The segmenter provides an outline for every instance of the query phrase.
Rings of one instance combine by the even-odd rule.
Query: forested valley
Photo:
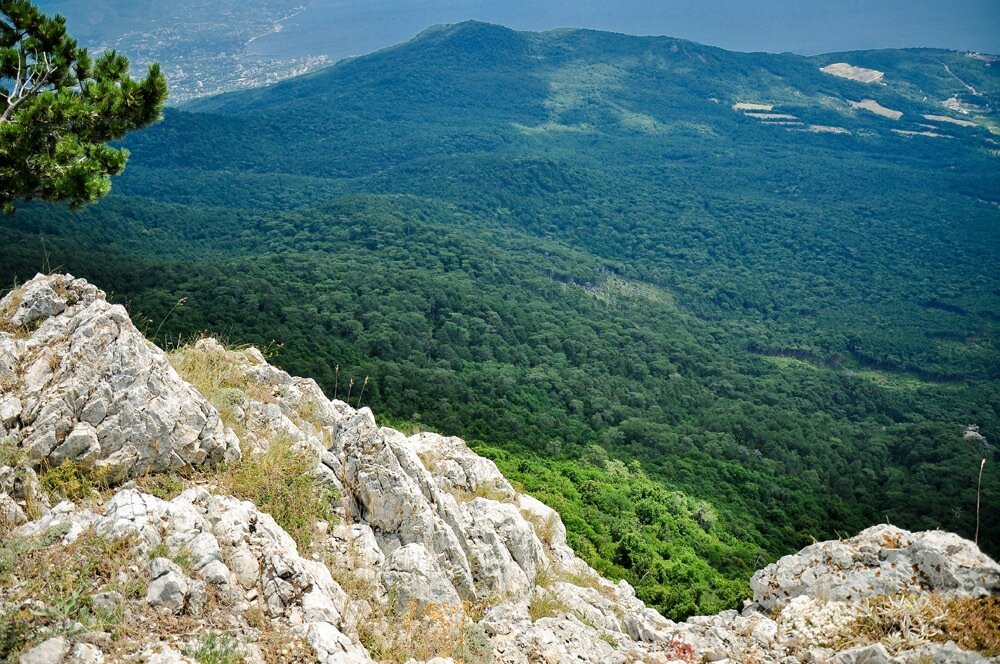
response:
[[[630,581],[643,599],[673,618],[738,606],[754,569],[812,540],[844,536],[883,520],[911,529],[942,528],[970,538],[976,528],[977,476],[984,457],[979,544],[993,556],[1000,554],[1000,479],[994,449],[1000,434],[1000,354],[995,346],[1000,307],[999,65],[959,53],[921,50],[802,56],[732,53],[679,40],[572,31],[532,34],[472,22],[429,30],[406,44],[262,89],[201,100],[169,111],[161,124],[129,137],[130,164],[106,201],[78,212],[26,203],[0,224],[0,281],[6,289],[40,271],[65,270],[100,285],[138,321],[149,338],[169,349],[205,332],[264,349],[274,364],[317,380],[329,396],[372,408],[379,422],[406,431],[428,429],[465,438],[528,491],[561,511],[573,548],[602,574]],[[885,71],[885,82],[869,85],[819,71],[834,61]],[[902,114],[896,119],[850,105],[863,97]],[[972,111],[950,112],[940,102],[953,96]]]

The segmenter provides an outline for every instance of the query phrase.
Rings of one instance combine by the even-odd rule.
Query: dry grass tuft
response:
[[[244,449],[242,460],[232,466],[213,471],[204,477],[224,492],[252,502],[261,510],[270,514],[295,540],[301,553],[312,547],[317,521],[329,521],[334,517],[332,505],[340,496],[320,484],[315,475],[317,460],[312,453],[295,447],[294,442],[287,436],[279,435],[272,438],[264,452]],[[171,363],[178,373],[216,407],[224,423],[240,434],[246,434],[240,411],[248,399],[269,403],[274,401],[274,396],[262,385],[248,376],[243,366],[256,363],[238,350],[203,348],[190,344],[178,348],[169,355]],[[315,415],[319,407],[310,401],[299,405],[305,412],[300,414],[305,419]],[[153,487],[170,493],[179,488],[169,483],[165,486],[157,486]]]
[[[845,647],[880,642],[892,653],[926,644],[953,641],[964,649],[976,651],[988,656],[1000,656],[1000,597],[993,596],[981,598],[958,598],[935,594],[901,594],[865,600],[859,608],[859,615],[835,641],[836,646]]]
[[[193,343],[176,349],[168,355],[171,364],[181,377],[193,386],[218,410],[225,425],[241,433],[244,428],[238,410],[247,397],[264,402],[273,402],[273,397],[262,385],[248,377],[244,369],[244,363],[253,364],[239,350],[228,349],[220,351],[207,348],[196,348]]]
[[[21,336],[22,328],[13,325],[11,318],[23,301],[23,291],[19,288],[15,288],[9,293],[7,301],[0,309],[0,332],[4,332],[12,334],[16,336]]]
[[[1000,657],[1000,597],[994,595],[980,598],[953,598],[945,602],[945,617],[941,628],[943,640],[953,640],[963,649],[977,651],[988,657]]]
[[[359,639],[376,661],[402,664],[410,659],[427,660],[436,657],[446,657],[468,664],[485,664],[492,660],[492,646],[488,636],[483,628],[469,619],[466,605],[458,609],[454,606],[429,604],[421,606],[413,603],[403,611],[394,611],[390,608],[366,620],[358,626]]]
[[[0,544],[0,596],[10,612],[0,620],[5,626],[0,632],[0,651],[14,653],[53,635],[92,630],[108,631],[114,639],[121,635],[124,606],[102,609],[95,607],[91,598],[94,593],[112,591],[119,593],[125,601],[145,594],[145,582],[137,572],[134,552],[135,538],[107,540],[90,531],[84,533],[70,545],[61,543],[62,531],[53,531],[44,535],[25,539],[11,538]]]
[[[569,611],[569,607],[551,591],[547,590],[540,592],[536,589],[529,605],[529,616],[533,622],[545,617],[554,617]]]
[[[558,514],[553,511],[545,517],[536,514],[527,510],[521,509],[522,516],[533,525],[536,535],[543,545],[547,547],[551,547],[554,536],[556,532],[559,521]]]
[[[318,520],[331,521],[334,517],[333,504],[340,499],[337,493],[321,485],[315,475],[316,459],[312,454],[295,447],[292,440],[282,435],[271,440],[267,450],[259,453],[245,453],[241,461],[220,471],[217,481],[224,492],[254,503],[260,510],[268,513],[292,536],[301,552],[309,551],[312,545]]]
[[[40,326],[43,321],[41,320],[25,325],[14,325],[11,319],[19,307],[23,300],[23,292],[20,288],[16,288],[10,292],[10,298],[4,306],[0,308],[0,332],[8,333],[18,338],[27,338]]]

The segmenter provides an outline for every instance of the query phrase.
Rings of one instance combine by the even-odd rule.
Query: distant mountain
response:
[[[573,30],[526,34],[479,22],[431,28],[405,44],[261,89],[196,100],[128,141],[132,159],[109,200],[78,215],[28,205],[0,228],[0,277],[8,283],[57,266],[107,286],[162,345],[205,330],[273,348],[275,362],[353,403],[367,402],[400,427],[460,434],[524,487],[561,511],[575,551],[604,575],[631,580],[642,598],[674,617],[736,605],[757,562],[886,519],[908,528],[975,533],[979,462],[988,457],[980,501],[980,545],[1000,552],[1000,477],[992,472],[1000,429],[1000,355],[995,344],[1000,306],[999,63],[983,56],[927,49],[813,56],[734,53],[685,41]]]

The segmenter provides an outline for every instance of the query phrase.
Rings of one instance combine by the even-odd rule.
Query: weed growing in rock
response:
[[[111,484],[110,478],[104,473],[67,460],[57,466],[49,468],[41,474],[40,481],[43,488],[48,492],[57,496],[76,502],[91,498],[95,491],[99,492],[108,489]]]
[[[293,538],[301,551],[307,551],[312,544],[316,523],[322,520],[329,521],[334,517],[332,505],[340,496],[319,482],[314,473],[317,461],[311,452],[295,447],[294,440],[280,434],[271,438],[264,452],[244,448],[241,462],[210,474],[210,478],[225,492],[254,503],[259,509],[270,514]],[[172,367],[216,407],[224,423],[240,434],[246,434],[241,411],[251,399],[266,403],[274,402],[274,396],[262,385],[247,375],[245,365],[255,365],[259,361],[239,350],[225,349],[216,343],[184,345],[169,355]],[[315,416],[318,405],[307,401],[301,404],[305,416]],[[172,491],[176,488],[169,485],[161,488]]]
[[[107,540],[90,531],[81,534],[73,543],[63,545],[61,540],[66,530],[55,529],[38,537],[24,539],[12,538],[0,545],[0,584],[3,588],[3,604],[9,611],[0,621],[6,625],[0,636],[0,648],[12,648],[10,654],[52,636],[90,630],[107,631],[114,636],[121,624],[121,607],[96,607],[93,598],[94,593],[112,591],[126,599],[140,597],[145,590],[133,572],[135,540],[131,537]]]
[[[211,631],[201,637],[201,639],[195,646],[183,649],[184,654],[202,664],[236,664],[243,660],[240,650],[240,643],[229,634]]]
[[[163,500],[172,500],[186,489],[183,479],[178,475],[174,473],[156,474],[146,475],[136,479],[135,484],[137,489],[154,496]]]
[[[247,376],[243,367],[243,359],[252,364],[250,360],[242,357],[239,351],[223,349],[219,346],[190,344],[179,347],[168,355],[171,364],[181,377],[202,394],[219,412],[224,424],[241,433],[243,425],[238,411],[248,396],[260,401],[270,402],[274,399],[261,385]]]
[[[456,610],[456,606],[431,604],[421,605],[412,602],[404,611],[393,611],[391,607],[358,625],[359,639],[376,661],[402,664],[410,659],[427,660],[436,657],[449,657],[465,664],[487,664],[492,661],[492,645],[484,629],[469,620],[464,606]]]
[[[529,605],[529,616],[533,622],[545,617],[554,617],[568,611],[567,605],[553,593],[547,590],[540,592],[536,590]]]

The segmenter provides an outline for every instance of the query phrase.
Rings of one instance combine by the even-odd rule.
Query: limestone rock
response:
[[[49,639],[22,654],[19,659],[19,664],[61,664],[65,661],[70,652],[71,645],[68,639],[61,636]]]
[[[792,598],[803,595],[831,600],[850,601],[872,596],[928,590],[983,596],[1000,591],[1000,566],[978,550],[974,544],[953,534],[940,531],[911,533],[889,525],[879,525],[868,529],[851,539],[817,543],[782,559],[755,574],[751,580],[755,600],[765,609],[783,608]]]
[[[150,646],[143,651],[140,656],[140,660],[145,664],[197,664],[194,659],[181,654],[181,653],[165,643],[157,643]]]
[[[0,423],[5,427],[12,427],[20,415],[23,407],[20,399],[14,396],[8,396],[0,401]]]
[[[27,522],[27,518],[23,510],[17,503],[17,502],[6,493],[0,493],[0,529],[21,525]]]
[[[38,326],[24,339],[0,332],[0,373],[13,377],[13,386],[5,389],[0,409],[5,427],[12,428],[31,458],[55,465],[67,460],[100,467],[108,479],[122,480],[148,473],[235,461],[241,452],[234,434],[225,431],[215,409],[173,370],[163,352],[142,338],[121,306],[108,304],[103,293],[85,281],[68,275],[39,275],[0,301],[0,315],[8,315],[15,326]]]
[[[526,521],[514,505],[476,497],[472,502],[462,505],[463,525],[470,557],[475,563],[473,571],[476,585],[482,594],[517,596],[525,594],[533,588],[538,571],[548,566],[542,545],[536,536],[531,524]]]
[[[393,551],[386,560],[383,578],[386,586],[397,590],[399,605],[404,608],[412,605],[421,606],[429,604],[456,606],[460,604],[460,597],[432,555],[421,544],[409,544]]]
[[[927,644],[899,653],[891,659],[896,664],[922,664],[928,662],[954,664],[987,664],[991,662],[995,663],[997,658],[988,658],[974,652],[963,651],[953,642]]]
[[[104,653],[97,647],[91,644],[85,643],[75,643],[66,661],[69,664],[100,664],[105,661]]]
[[[153,560],[150,565],[150,575],[151,579],[146,596],[146,601],[153,607],[163,607],[176,614],[181,612],[185,609],[190,592],[190,581],[183,573],[177,565],[165,558],[160,557]]]
[[[881,644],[872,644],[874,645],[861,646],[838,653],[833,659],[834,664],[890,664],[891,660],[889,654]]]
[[[101,505],[96,494],[80,505],[66,502],[50,507],[29,464],[0,468],[0,518],[16,539],[58,533],[63,547],[92,534],[133,547],[111,586],[88,588],[93,608],[140,616],[152,633],[115,644],[103,633],[50,639],[21,655],[23,661],[99,662],[112,648],[128,660],[171,664],[193,661],[174,647],[176,635],[157,632],[157,610],[182,616],[159,615],[164,624],[184,623],[194,644],[210,630],[238,633],[248,662],[265,661],[263,631],[278,625],[318,662],[371,662],[358,637],[379,620],[391,631],[419,622],[422,609],[435,620],[452,619],[488,660],[500,664],[539,662],[671,663],[697,661],[733,663],[988,661],[953,645],[892,640],[843,649],[847,632],[867,599],[902,592],[979,596],[1000,591],[1000,568],[970,543],[946,532],[911,533],[887,526],[874,527],[849,540],[818,543],[763,569],[753,579],[754,598],[741,613],[733,610],[673,623],[642,603],[629,583],[605,580],[572,552],[559,514],[536,499],[516,492],[492,462],[477,455],[461,439],[424,432],[411,436],[378,425],[371,411],[326,398],[316,383],[271,367],[257,349],[228,350],[212,339],[200,340],[192,351],[243,373],[239,386],[226,388],[227,416],[239,421],[242,441],[223,427],[217,411],[173,371],[162,352],[141,338],[121,308],[108,304],[100,291],[80,279],[39,276],[0,302],[0,311],[19,331],[0,335],[0,436],[17,444],[32,460],[54,465],[68,460],[119,481],[140,475],[237,461],[241,449],[266,450],[278,436],[317,459],[315,478],[338,496],[331,506],[338,517],[318,525],[314,550],[303,552],[271,516],[204,478],[171,500],[156,498],[127,483]],[[18,598],[18,610],[45,610],[45,598]],[[432,661],[439,664],[471,658],[450,652]],[[14,592],[0,587],[0,616]],[[477,622],[465,613],[469,606],[484,612]],[[144,597],[133,592],[140,582],[147,583]]]

